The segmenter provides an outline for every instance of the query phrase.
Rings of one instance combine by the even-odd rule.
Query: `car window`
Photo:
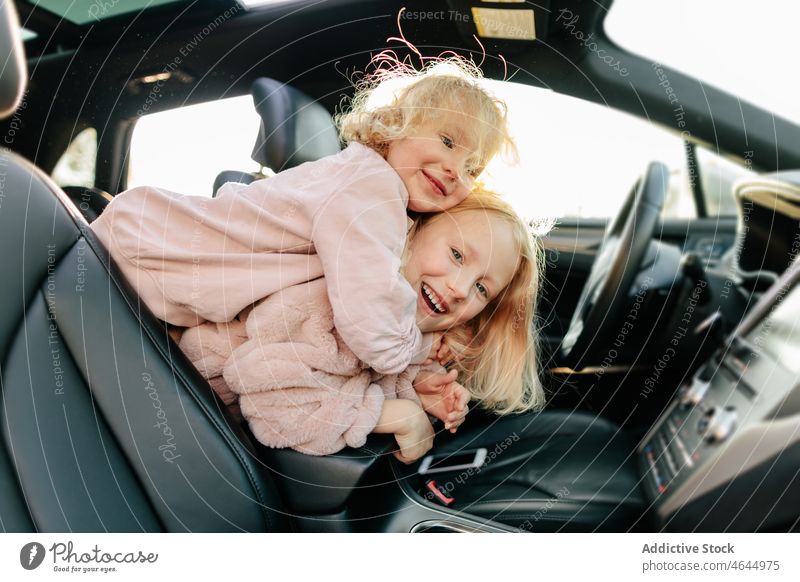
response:
[[[132,137],[129,159],[127,186],[154,185],[183,194],[211,196],[215,178],[223,170],[256,172],[261,168],[250,156],[257,137],[260,121],[249,95],[199,104],[146,115],[137,120]]]
[[[800,6],[795,0],[772,0],[767,10],[757,10],[749,0],[727,0],[723,2],[698,2],[694,0],[614,0],[603,26],[610,39],[631,52],[681,71],[779,115],[795,123],[800,123],[800,101],[796,98],[800,87],[800,76],[789,71],[795,70],[797,28]]]
[[[670,188],[664,213],[665,217],[690,217],[696,215],[687,175],[684,145],[679,136],[635,116],[548,90],[508,81],[484,80],[488,89],[507,104],[511,131],[519,152],[519,164],[510,164],[500,156],[492,162],[482,177],[487,186],[504,196],[523,217],[545,223],[554,218],[607,218],[616,214],[630,190],[652,159],[664,162],[671,170]],[[178,193],[210,196],[215,177],[221,170],[259,171],[259,166],[249,158],[260,121],[250,97],[244,96],[146,115],[136,122],[131,146],[127,187],[153,184]],[[375,104],[388,97],[388,93],[376,99]]]
[[[671,170],[670,188],[664,213],[665,217],[687,217],[696,215],[687,175],[684,145],[680,137],[652,123],[616,110],[548,90],[512,82],[486,81],[489,89],[508,104],[510,127],[519,152],[519,164],[510,166],[500,158],[496,158],[487,169],[485,180],[488,186],[507,197],[520,214],[528,218],[607,218],[616,214],[633,185],[644,172],[649,162],[655,160],[665,163]]]
[[[86,128],[76,135],[56,164],[51,176],[55,183],[62,187],[69,186],[93,187],[95,183],[95,177],[97,150],[97,131],[93,128]]]

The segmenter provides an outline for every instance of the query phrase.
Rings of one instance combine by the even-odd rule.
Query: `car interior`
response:
[[[12,532],[790,532],[800,531],[800,264],[800,126],[674,69],[668,76],[686,115],[678,119],[651,62],[616,45],[602,27],[613,0],[589,3],[572,0],[491,4],[506,20],[494,27],[478,0],[280,2],[252,10],[234,1],[78,2],[80,10],[45,1],[5,0],[0,6],[0,232],[6,267],[0,323],[0,422],[0,530]],[[665,218],[672,168],[651,159],[610,220],[564,218],[541,242],[544,269],[537,321],[541,336],[541,368],[549,403],[542,412],[497,418],[474,406],[458,433],[438,432],[428,465],[399,463],[390,452],[397,446],[390,435],[371,434],[365,446],[322,457],[264,446],[234,418],[130,286],[88,226],[127,185],[131,136],[141,115],[249,94],[260,121],[251,156],[260,170],[220,167],[210,191],[229,181],[250,183],[341,150],[333,117],[352,88],[349,76],[389,43],[400,54],[409,47],[397,40],[400,19],[404,34],[431,55],[452,49],[479,60],[486,78],[504,80],[514,68],[514,82],[539,87],[640,117],[683,136],[690,167],[700,145],[714,144],[716,151],[753,169],[753,176],[725,186],[737,216],[711,215],[698,180],[689,193],[697,213],[691,218]],[[98,130],[93,184],[57,184],[51,174],[75,135],[87,127]],[[630,75],[623,77],[580,42],[558,17],[567,10]]]

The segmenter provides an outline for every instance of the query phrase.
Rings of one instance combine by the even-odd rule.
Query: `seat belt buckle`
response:
[[[447,507],[448,507],[454,503],[455,499],[446,495],[439,487],[434,479],[430,479],[425,482],[426,493],[425,497],[435,501]]]

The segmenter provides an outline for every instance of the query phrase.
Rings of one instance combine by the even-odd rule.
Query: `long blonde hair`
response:
[[[538,373],[538,335],[534,320],[543,263],[538,244],[523,221],[508,203],[494,193],[484,189],[475,189],[462,203],[444,212],[448,214],[479,211],[489,213],[500,219],[512,230],[519,254],[516,270],[509,284],[473,319],[447,331],[445,335],[448,343],[462,356],[456,365],[459,370],[459,380],[479,402],[481,407],[498,414],[517,413],[541,409],[545,403],[544,391]],[[409,234],[409,240],[437,214],[426,214],[418,217]]]
[[[434,60],[419,71],[399,62],[366,77],[358,86],[347,113],[338,115],[336,120],[342,140],[347,143],[355,141],[373,149],[386,158],[390,142],[410,136],[415,130],[434,125],[449,114],[465,115],[470,121],[459,125],[465,136],[475,146],[474,159],[468,160],[474,177],[479,175],[494,156],[502,152],[511,160],[516,160],[517,154],[507,123],[507,107],[502,100],[491,95],[479,84],[482,74],[477,66],[461,57],[453,56]],[[371,101],[376,92],[385,83],[403,84],[393,95],[389,104],[376,106]]]

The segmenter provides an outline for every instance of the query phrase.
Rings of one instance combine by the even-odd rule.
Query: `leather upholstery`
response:
[[[67,195],[30,162],[0,148],[0,234],[5,270],[0,296],[0,430],[0,530],[8,532],[183,531],[279,531],[289,528],[270,477],[253,455],[253,449],[205,381],[172,342],[163,326],[138,300]],[[0,4],[0,32],[19,30],[11,1]],[[9,45],[0,41],[0,62],[23,60],[20,43]],[[0,103],[9,102],[9,92],[25,78],[0,86]]]
[[[496,419],[489,424],[470,426],[466,424],[455,435],[441,433],[432,452],[439,453],[486,447],[488,462],[479,470],[466,470],[431,475],[456,501],[451,509],[498,521],[532,532],[573,531],[625,531],[645,526],[646,508],[634,455],[635,442],[612,423],[586,413],[551,411]]]
[[[213,185],[212,197],[215,197],[220,187],[228,182],[235,182],[245,184],[249,184],[260,178],[251,173],[231,170],[225,170],[220,172],[216,178]]]
[[[336,153],[340,150],[338,137],[332,117],[324,107],[296,89],[273,79],[260,78],[253,82],[251,89],[256,109],[261,117],[262,121],[259,133],[252,157],[256,162],[277,172]]]
[[[342,512],[349,506],[365,503],[365,490],[362,486],[368,475],[379,464],[387,461],[396,445],[393,435],[372,433],[363,447],[355,448],[346,448],[334,454],[325,456],[311,456],[289,449],[278,449],[256,444],[258,455],[280,477],[276,484],[284,502],[291,513],[306,515],[322,514],[331,515]]]
[[[92,222],[98,218],[105,208],[113,199],[111,195],[101,189],[92,187],[70,186],[64,186],[63,190],[88,222]]]
[[[313,161],[340,151],[339,140],[332,117],[324,107],[296,89],[269,78],[259,78],[253,84],[251,89],[256,109],[262,119],[251,158],[262,166],[276,172],[294,167],[308,161]],[[225,182],[251,183],[263,176],[240,171],[226,170],[217,175],[213,187],[213,197]]]
[[[274,485],[238,426],[232,423],[204,380],[172,342],[162,325],[137,299],[71,202],[43,173],[18,156],[4,151],[0,160],[5,173],[0,228],[6,271],[2,291],[4,309],[0,311],[1,387],[0,528],[7,531],[279,531],[288,529]]]

